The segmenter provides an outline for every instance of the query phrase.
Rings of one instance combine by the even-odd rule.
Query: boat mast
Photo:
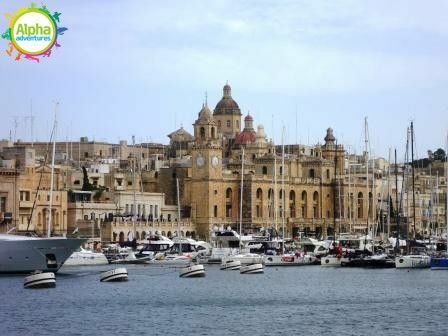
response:
[[[394,159],[395,165],[394,170],[395,176],[396,198],[395,196],[396,206],[396,212],[395,216],[396,222],[396,227],[397,233],[395,251],[398,252],[399,250],[399,241],[400,231],[399,222],[400,211],[398,201],[398,176],[397,157],[397,151],[395,147],[394,152]]]
[[[242,226],[242,214],[243,194],[243,186],[244,166],[244,156],[245,156],[244,152],[244,148],[242,145],[241,169],[241,173],[240,192],[240,204],[239,223],[239,249],[241,252],[241,244]]]
[[[446,193],[445,197],[446,203],[445,213],[446,229],[446,240],[447,256],[448,254],[448,212],[447,214],[448,208],[448,181],[447,183],[448,175],[448,132],[447,134],[446,145],[445,160],[445,177]]]
[[[369,214],[370,210],[369,183],[369,161],[368,140],[368,132],[367,117],[365,117],[364,129],[365,141],[365,147],[366,167],[366,185],[367,213],[367,218],[366,222],[367,230],[367,236],[369,233]]]
[[[333,248],[336,249],[335,243],[336,239],[336,219],[337,215],[336,206],[336,198],[337,178],[337,141],[334,148],[334,178],[333,197],[333,244]]]
[[[413,122],[411,122],[410,130],[411,134],[411,159],[412,179],[412,186],[413,206],[413,240],[415,240],[416,232],[416,217],[415,196],[415,182],[414,161],[414,135]]]
[[[285,234],[285,215],[286,211],[285,192],[284,182],[285,170],[285,162],[284,141],[284,137],[285,127],[283,127],[282,134],[282,172],[281,176],[282,176],[282,189],[281,193],[282,199],[282,254],[284,254]]]
[[[52,205],[53,197],[54,177],[54,173],[55,151],[55,142],[57,123],[57,108],[60,102],[56,102],[55,104],[54,117],[54,122],[52,134],[53,141],[52,148],[52,154],[51,169],[50,182],[49,203],[49,208],[48,206],[49,211],[47,229],[47,237],[51,237],[52,217]]]
[[[388,170],[387,185],[388,192],[387,194],[388,200],[387,204],[388,204],[387,223],[387,237],[391,236],[390,235],[390,218],[391,202],[390,183],[390,172],[391,152],[391,148],[389,148],[388,162],[389,162]]]
[[[274,210],[273,208],[274,216],[274,222],[276,234],[276,235],[278,239],[278,214],[277,187],[277,169],[276,152],[275,143],[274,145],[274,200],[273,198],[274,204]]]
[[[132,181],[133,187],[133,211],[132,215],[133,233],[133,240],[136,236],[136,212],[137,214],[136,207],[136,189],[135,174],[136,164],[135,145],[135,137],[133,134],[132,138],[133,148],[133,162],[132,175],[133,183]]]
[[[182,255],[182,238],[180,232],[180,228],[181,228],[180,224],[181,214],[180,209],[180,205],[179,186],[179,181],[177,177],[176,179],[176,183],[177,199],[177,203],[178,221],[178,228],[179,246],[179,255]]]

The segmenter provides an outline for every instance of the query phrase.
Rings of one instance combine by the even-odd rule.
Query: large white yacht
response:
[[[0,234],[0,273],[29,273],[38,270],[46,272],[57,272],[64,263],[85,241],[85,239],[57,237],[41,238],[7,234]]]

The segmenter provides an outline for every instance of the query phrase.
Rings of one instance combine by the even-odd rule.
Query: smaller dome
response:
[[[253,117],[249,114],[245,117],[244,121],[253,121]]]
[[[212,113],[207,104],[203,104],[202,108],[198,115],[198,120],[204,121],[208,121],[212,119]]]
[[[238,134],[235,139],[235,144],[237,145],[241,145],[245,144],[254,143],[256,139],[256,135],[254,131],[250,131],[244,130],[244,131]]]

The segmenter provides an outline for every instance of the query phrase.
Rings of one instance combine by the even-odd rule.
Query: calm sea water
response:
[[[99,272],[112,268],[108,266],[62,268],[57,275],[57,287],[53,289],[32,290],[23,288],[23,276],[0,276],[0,335],[223,335],[448,335],[448,271],[386,269],[382,270],[322,268],[318,266],[311,266],[284,268],[266,268],[263,275],[240,275],[238,271],[220,271],[217,266],[206,266],[206,278],[186,279],[179,278],[177,270],[167,267],[128,265],[129,281],[122,283],[99,283]]]

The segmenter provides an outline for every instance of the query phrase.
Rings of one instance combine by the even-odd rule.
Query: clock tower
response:
[[[206,102],[202,107],[194,126],[195,143],[192,149],[192,179],[218,179],[222,178],[222,148],[217,126],[210,110]]]
[[[219,215],[218,202],[220,195],[218,191],[222,180],[222,151],[221,140],[217,125],[206,102],[199,113],[198,118],[193,125],[194,129],[195,142],[191,152],[192,154],[192,166],[190,196],[192,212],[192,218],[196,225],[199,237],[203,239],[208,239],[212,227]]]

